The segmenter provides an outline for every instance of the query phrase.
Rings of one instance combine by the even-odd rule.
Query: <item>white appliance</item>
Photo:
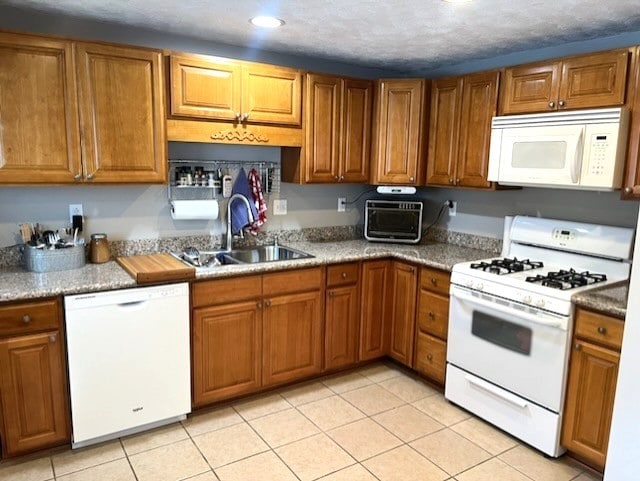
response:
[[[638,380],[638,367],[640,363],[640,295],[640,262],[635,262],[632,267],[624,332],[613,413],[613,417],[607,455],[607,460],[604,475],[604,481],[637,481],[640,470],[640,461],[637,444],[640,421],[640,411],[637,406],[640,398],[640,384]],[[640,256],[640,237],[636,236],[635,250],[636,256]],[[640,231],[640,217],[637,232]]]
[[[621,187],[629,126],[629,110],[622,108],[601,109],[498,117],[493,117],[490,149],[488,179],[506,185],[549,187],[589,190],[610,191]]]
[[[70,296],[65,297],[66,324],[73,439],[72,447],[77,448],[184,419],[191,408],[190,384],[189,305],[188,283],[177,284]]]
[[[456,264],[451,274],[450,306],[445,397],[549,455],[558,456],[564,451],[559,444],[573,316],[572,295],[583,290],[625,280],[629,274],[633,229],[604,226],[549,219],[516,216],[508,219],[511,223],[503,253],[508,257]]]

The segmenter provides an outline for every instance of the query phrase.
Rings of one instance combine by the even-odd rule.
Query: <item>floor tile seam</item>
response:
[[[400,438],[403,442],[407,443],[412,442],[435,433],[447,428],[447,427],[430,416],[414,407],[417,410],[422,414],[423,414],[442,427],[423,435],[417,437],[408,441]],[[383,425],[382,423],[375,419],[376,416],[390,412],[392,410],[389,410],[369,417],[372,421],[391,432],[390,429]],[[392,432],[395,436],[399,438],[399,436]]]
[[[187,431],[188,436],[195,448],[203,459],[206,464],[216,477],[217,478],[219,478],[215,472],[214,469],[209,462],[209,461],[193,438],[193,436]],[[203,433],[201,434],[205,434],[207,433]],[[198,474],[202,474],[204,473],[200,473]],[[196,476],[198,475],[193,475]]]
[[[404,402],[410,404],[432,397],[438,394],[437,392],[412,400],[408,400],[403,398],[386,387],[381,383],[377,383],[379,386],[389,393],[393,395]]]
[[[118,440],[124,453],[125,453],[125,458],[133,474],[135,481],[139,481],[139,479],[138,475],[135,470],[127,452],[124,446],[123,438],[121,436]]]
[[[185,478],[180,478],[182,479],[176,481],[188,481],[193,479],[206,473],[207,472],[205,472],[201,473],[195,474]],[[211,471],[217,481],[221,480],[213,470]]]
[[[475,468],[494,459],[500,461],[509,467],[513,469],[526,478],[532,481],[536,481],[535,479],[510,464],[503,459],[499,458],[500,454],[491,457],[461,472],[456,474],[455,476],[459,476],[458,475]]]
[[[346,466],[344,466],[340,468],[325,474],[319,477],[314,478],[313,477],[311,481],[321,481],[329,476],[330,476],[341,471],[352,467],[360,463],[356,460],[355,462]]]
[[[410,441],[406,441],[407,444],[411,443],[416,442],[422,439],[435,434],[444,430],[449,429],[448,427],[439,423],[442,427],[424,435],[422,435]]]
[[[124,443],[122,443],[123,450],[124,450],[127,457],[132,456],[133,456],[151,451],[158,448],[169,446],[176,443],[190,439],[190,437],[188,433],[187,433],[186,437],[169,442],[161,444],[148,448],[145,449],[141,451],[133,453],[128,453],[125,446],[124,447]],[[123,438],[118,438],[121,439]]]
[[[310,400],[311,401],[306,401],[296,404],[294,404],[290,401],[285,398],[285,400],[295,408],[299,406],[301,406],[325,399],[334,395],[336,394],[331,390],[331,394],[330,394],[326,396]]]
[[[309,417],[302,411],[298,409],[299,412],[313,424],[321,430],[321,432],[325,433],[330,430],[350,424],[353,422],[361,420],[365,418],[370,417],[365,413],[356,407],[356,406],[340,396],[341,395],[337,395],[340,399],[348,404],[363,416],[357,419],[338,426],[331,427],[330,429],[326,430],[323,429],[319,426]]]
[[[197,436],[208,433],[218,431],[222,429],[246,422],[243,418],[239,417],[241,418],[238,421],[231,424],[205,431],[196,434],[192,434],[187,427],[183,425],[183,427],[189,436]],[[233,411],[237,414],[235,410]]]
[[[500,455],[499,455],[495,457],[497,458],[504,463],[524,476],[529,479],[533,481],[538,481],[517,467],[517,466],[513,465],[506,460],[499,457]],[[574,477],[569,480],[569,481],[573,480],[578,477],[585,472],[581,470],[580,471],[575,477]],[[505,453],[501,453],[501,456],[503,454]],[[539,456],[543,456],[542,454]]]
[[[335,394],[339,395],[343,393],[350,392],[354,390],[362,388],[375,383],[369,379],[357,373],[355,373],[359,375],[364,379],[366,379],[370,383],[363,386],[352,387],[342,391],[337,391],[332,388],[328,385],[323,382],[321,383]]]
[[[464,434],[450,428],[460,423],[458,423],[447,427],[452,431],[478,447],[489,454],[493,457],[499,456],[521,445],[517,440],[516,445],[509,447],[504,450],[497,453],[493,453],[489,451],[484,447],[477,442],[471,439]]]
[[[95,467],[110,463],[111,462],[126,458],[126,453],[123,452],[123,455],[119,457],[115,458],[89,466],[83,468],[68,472],[60,474],[56,474],[55,469],[54,467],[54,478],[56,479],[60,477],[79,472]]]
[[[310,422],[317,428],[319,429],[321,433],[325,433],[327,432],[318,425],[309,417],[302,411],[296,407],[295,409],[306,419]]]
[[[401,441],[401,444],[392,447],[383,451],[377,453],[361,460],[358,460],[358,463],[362,464],[384,454],[386,454],[392,451],[400,448],[407,445],[407,443]]]
[[[341,395],[339,395],[342,399],[356,409],[361,412],[367,417],[369,417],[388,412],[389,411],[402,407],[405,405],[409,404],[411,404],[406,402],[399,398],[398,398],[403,404],[391,407],[392,408],[387,409],[374,413],[370,414],[366,413],[361,409],[359,408],[353,403],[346,399]]]
[[[372,417],[368,416],[369,417],[365,418],[371,421],[377,425],[389,434],[404,444],[406,442],[400,438],[384,426],[379,423],[376,422]],[[348,426],[347,425],[349,424],[334,428],[332,431],[338,429]],[[355,424],[355,423],[363,420],[364,419],[360,419],[349,423],[350,424]]]
[[[245,418],[242,414],[236,407],[236,405],[231,405],[231,408],[242,418],[244,422],[247,422],[262,418],[263,417],[283,411],[287,409],[293,408],[296,406],[291,405],[282,395],[278,394],[282,399],[284,401],[288,404],[288,407],[285,407],[281,409],[277,409],[276,411],[271,412],[249,419]]]
[[[423,458],[425,459],[438,468],[450,477],[452,478],[457,475],[456,474],[452,474],[443,467],[438,464],[435,460],[431,459],[419,451],[414,447],[410,444],[414,442],[413,440],[411,443],[406,443],[407,446]]]

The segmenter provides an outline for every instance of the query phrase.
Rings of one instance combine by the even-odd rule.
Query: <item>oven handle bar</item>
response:
[[[560,319],[557,320],[545,319],[540,316],[533,315],[519,310],[506,308],[499,304],[482,299],[474,297],[465,293],[462,289],[452,286],[451,291],[451,296],[459,299],[465,301],[512,316],[516,316],[521,319],[534,323],[554,328],[565,330],[567,329],[567,323]],[[485,294],[480,294],[483,296],[488,296]]]
[[[468,382],[474,386],[506,401],[522,409],[527,407],[528,403],[516,396],[510,393],[505,392],[485,381],[474,377],[468,374],[464,376]]]

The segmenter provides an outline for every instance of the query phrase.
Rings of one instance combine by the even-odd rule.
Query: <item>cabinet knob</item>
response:
[[[432,277],[431,279],[431,283],[434,285],[436,285],[437,281],[437,279]]]
[[[22,320],[23,320],[24,323],[27,324],[31,322],[31,319],[29,315],[24,315]]]
[[[337,174],[335,177],[336,182],[337,181],[339,180],[339,176]]]
[[[433,358],[432,354],[429,354],[426,356],[429,361],[431,361]]]
[[[411,273],[414,273],[415,272],[415,268],[413,267],[409,267],[408,271]]]
[[[453,184],[453,178],[449,178],[448,181],[449,184]]]
[[[244,121],[248,120],[249,116],[249,113],[245,113],[242,117],[243,121]]]
[[[597,329],[598,333],[602,334],[606,334],[607,331],[605,327],[601,326],[600,325]]]
[[[631,194],[632,192],[632,188],[630,187],[625,187],[624,189],[624,193],[627,194]]]
[[[414,182],[414,177],[410,177],[409,180],[410,182]]]
[[[94,176],[94,174],[88,174],[86,177],[87,180],[93,180]]]
[[[574,349],[577,350],[581,350],[581,346],[582,347],[580,343],[576,343],[574,346]]]
[[[555,106],[555,102],[551,101],[548,104],[549,108],[554,108]]]
[[[430,311],[428,312],[428,316],[430,319],[434,319],[435,315],[432,311]]]
[[[456,178],[456,185],[460,184],[460,178]]]
[[[562,100],[561,99],[558,103],[559,108],[560,107],[563,107],[565,104],[566,103]]]
[[[235,118],[237,121],[241,120],[242,114],[240,112],[236,112],[238,113],[235,113]]]
[[[49,339],[51,343],[52,343],[56,342],[57,338],[57,335],[55,334],[53,334],[49,336]]]
[[[262,309],[262,303],[260,302],[257,303],[257,308],[260,309]]]
[[[342,278],[345,279],[347,278],[347,274],[346,272],[342,272],[341,275]]]
[[[271,301],[270,300],[266,300],[265,302],[265,306],[268,307],[272,306],[271,305]]]
[[[82,179],[82,175],[83,174],[79,173],[75,175],[74,178],[75,181],[80,181]]]
[[[340,181],[344,181],[344,175],[341,175],[340,177]]]

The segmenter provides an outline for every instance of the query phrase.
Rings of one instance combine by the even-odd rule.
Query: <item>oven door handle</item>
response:
[[[461,300],[505,314],[512,316],[516,316],[521,319],[525,320],[529,322],[554,328],[565,330],[567,329],[567,323],[562,319],[552,320],[554,319],[546,319],[541,316],[538,316],[515,309],[509,309],[499,304],[474,297],[465,293],[462,289],[452,286],[451,291],[451,296]]]
[[[501,390],[490,383],[467,374],[465,378],[468,382],[474,386],[516,406],[523,409],[529,404],[517,396]]]

